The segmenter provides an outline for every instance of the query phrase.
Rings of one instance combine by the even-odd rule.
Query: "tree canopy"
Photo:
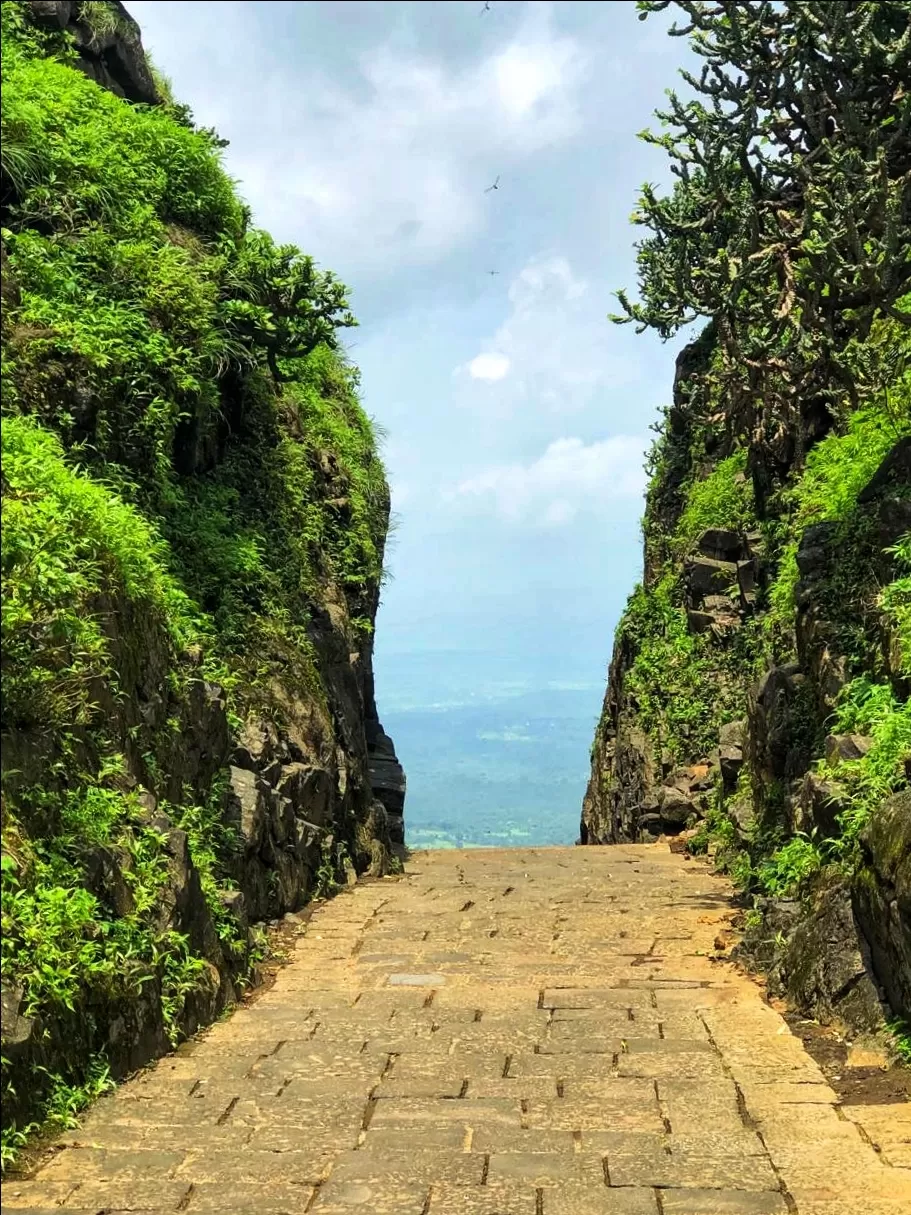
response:
[[[821,400],[830,411],[853,404],[864,386],[877,386],[896,355],[894,345],[865,342],[877,317],[891,319],[890,334],[906,337],[911,314],[900,302],[911,286],[911,11],[905,0],[847,3],[830,0],[726,0],[710,3],[675,0],[684,20],[671,28],[704,60],[700,73],[681,72],[690,96],[670,92],[660,132],[643,131],[641,138],[666,150],[676,182],[667,196],[646,184],[632,220],[652,233],[638,244],[639,301],[618,292],[623,314],[612,319],[655,330],[665,339],[700,317],[714,321],[719,355],[714,373],[732,424],[748,436],[786,425],[801,401]],[[641,20],[670,7],[670,0],[641,0]]]

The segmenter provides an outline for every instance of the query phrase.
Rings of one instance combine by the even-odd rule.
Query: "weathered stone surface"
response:
[[[687,560],[684,567],[684,574],[688,590],[694,601],[698,603],[707,595],[726,595],[732,585],[737,584],[737,566],[734,562],[701,557],[694,557]]]
[[[825,742],[825,751],[826,759],[831,763],[859,760],[868,752],[873,743],[872,738],[854,734],[846,734],[844,735],[829,735]]]
[[[663,787],[659,793],[659,812],[663,822],[672,826],[680,827],[686,824],[690,816],[699,816],[692,796],[678,787]]]
[[[888,1000],[896,1015],[911,1021],[911,791],[905,790],[891,798],[875,811],[862,837],[863,865],[854,884],[854,908],[871,951],[874,968]]]
[[[810,835],[815,829],[825,838],[834,838],[839,832],[838,816],[846,807],[846,796],[843,787],[835,781],[821,777],[817,773],[810,772],[805,776],[800,796],[800,818],[799,829]]]
[[[743,750],[740,746],[727,745],[719,748],[719,765],[725,788],[732,791],[736,786],[738,777],[744,761]]]
[[[743,541],[739,533],[728,529],[712,528],[705,531],[698,540],[696,547],[698,552],[706,557],[725,562],[736,562],[741,555],[743,547]]]
[[[844,880],[828,880],[816,887],[808,901],[782,900],[761,906],[764,923],[756,930],[757,940],[746,939],[746,954],[760,962],[767,971],[772,992],[786,997],[824,1025],[839,1019],[861,1030],[878,1030],[882,1024],[882,1015],[876,983],[862,949],[852,907],[851,889]]]
[[[805,677],[796,663],[771,668],[751,691],[748,702],[749,737],[754,769],[767,783],[802,775],[809,765],[812,743],[808,728],[809,716],[805,691]]]
[[[725,880],[655,845],[604,849],[548,848],[414,854],[403,879],[366,884],[316,909],[289,962],[263,996],[96,1105],[29,1178],[6,1179],[3,1210],[85,1215],[89,1211],[303,1212],[337,1215],[368,1209],[380,1215],[782,1215],[830,1210],[810,1198],[786,1205],[779,1178],[792,1193],[863,1195],[863,1215],[896,1215],[911,1186],[889,1153],[900,1152],[899,1107],[881,1107],[865,1138],[835,1114],[835,1098],[798,1041],[748,977],[708,959],[718,925],[735,912]]]
[[[79,57],[77,65],[100,85],[131,101],[158,104],[160,99],[143,50],[139,28],[120,0],[112,0],[110,6],[116,18],[110,29],[100,32],[82,18],[81,5],[62,0],[29,0],[30,16],[38,23],[70,31]]]

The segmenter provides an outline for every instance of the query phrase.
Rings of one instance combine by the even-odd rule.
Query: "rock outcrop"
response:
[[[878,696],[893,716],[896,737],[907,736],[908,652],[895,617],[877,606],[882,586],[900,586],[897,550],[911,531],[911,436],[895,432],[844,516],[804,524],[794,535],[789,553],[780,539],[787,525],[771,491],[751,518],[734,528],[720,517],[683,544],[681,524],[688,506],[687,486],[700,486],[734,450],[723,435],[699,447],[687,389],[706,352],[695,343],[679,358],[674,401],[663,434],[661,470],[650,488],[645,519],[645,578],[618,630],[582,813],[581,843],[616,843],[679,835],[713,849],[754,894],[762,920],[747,936],[744,954],[768,969],[773,987],[822,1020],[839,1018],[862,1030],[882,1023],[880,1000],[886,999],[897,1017],[911,1018],[911,869],[911,804],[907,788],[859,813],[857,772],[891,745],[868,726],[837,727],[845,696]],[[819,854],[804,846],[806,868],[772,877],[775,847],[794,838],[829,842]],[[830,874],[825,859],[830,848],[860,849],[851,877]],[[805,453],[826,434],[815,412],[789,448]],[[842,841],[856,812],[870,817],[856,845]],[[794,485],[801,474],[802,461],[796,456],[776,477]],[[793,885],[788,898],[763,894],[765,880]],[[907,787],[911,757],[908,745],[903,776]],[[892,786],[901,785],[900,767],[893,767]],[[779,588],[790,577],[790,597]]]
[[[74,0],[28,0],[32,20],[45,29],[66,32],[71,38],[78,55],[78,67],[104,88],[132,102],[159,104],[161,99],[142,46],[140,27],[119,0],[113,0],[103,5],[83,5]],[[88,12],[105,10],[93,20]]]

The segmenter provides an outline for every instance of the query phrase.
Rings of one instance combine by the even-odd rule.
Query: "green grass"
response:
[[[685,504],[674,538],[674,549],[679,555],[688,550],[708,528],[729,529],[735,531],[745,531],[757,526],[752,483],[746,474],[747,451],[743,449],[717,464],[705,479],[695,481],[689,488]]]
[[[863,519],[858,516],[857,499],[885,457],[900,437],[911,434],[911,413],[895,414],[894,392],[891,398],[884,396],[850,415],[844,432],[833,433],[816,445],[808,455],[804,471],[784,497],[790,513],[786,526],[786,538],[781,548],[777,574],[769,593],[769,610],[763,626],[771,648],[780,650],[792,633],[795,608],[795,591],[799,578],[796,556],[801,534],[812,523],[834,521],[839,524],[838,538],[846,559],[862,539]],[[841,569],[849,585],[839,588],[851,596],[851,608],[857,607],[856,592],[863,583],[863,569],[856,570],[844,560]],[[911,409],[911,394],[903,398]]]

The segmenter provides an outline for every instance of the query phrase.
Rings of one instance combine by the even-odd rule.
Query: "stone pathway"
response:
[[[705,867],[657,846],[418,853],[404,878],[360,886],[317,909],[293,958],[261,998],[104,1099],[34,1178],[3,1185],[3,1210],[38,1213],[211,1212],[251,1215],[760,1215],[905,1215],[911,1212],[911,1105],[845,1108],[780,1016],[763,1003],[758,985],[711,955],[729,920],[727,885]]]

